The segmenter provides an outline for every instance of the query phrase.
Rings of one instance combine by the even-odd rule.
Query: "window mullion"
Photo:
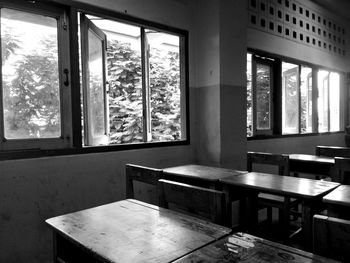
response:
[[[301,103],[301,65],[299,65],[298,68],[297,80],[298,94],[298,133],[301,134],[301,115],[302,108]]]
[[[313,119],[312,128],[312,132],[314,133],[318,133],[318,129],[319,123],[318,118],[319,120],[318,113],[318,96],[319,98],[318,89],[318,69],[314,68],[313,67],[312,76],[312,121]]]
[[[256,61],[254,56],[252,56],[252,116],[252,127],[253,136],[256,136],[257,129],[256,131],[257,123],[256,101],[257,85],[257,72]]]
[[[328,124],[327,130],[329,133],[330,129],[330,114],[331,116],[330,109],[330,72],[328,72],[327,90],[327,119],[328,121],[327,126]]]
[[[3,148],[4,132],[4,123],[3,101],[3,90],[2,73],[2,67],[0,67],[0,150],[4,149]],[[0,41],[0,53],[1,65],[2,63],[2,41]],[[1,11],[0,13],[0,21],[1,19]]]
[[[141,28],[141,42],[142,76],[142,91],[143,113],[143,141],[146,142],[151,141],[151,122],[150,111],[151,113],[150,104],[150,93],[149,64],[149,46],[145,32],[145,28]]]

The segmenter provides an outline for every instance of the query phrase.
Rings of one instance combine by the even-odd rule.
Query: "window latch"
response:
[[[66,67],[66,69],[64,69],[64,72],[63,70],[65,77],[64,84],[65,86],[69,86],[69,78],[68,73],[69,75],[69,71]]]

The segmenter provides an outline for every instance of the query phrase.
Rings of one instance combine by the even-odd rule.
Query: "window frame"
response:
[[[61,136],[54,138],[35,138],[13,139],[9,140],[5,138],[4,131],[3,106],[2,75],[2,67],[0,67],[0,74],[1,78],[0,83],[0,152],[15,151],[21,151],[37,149],[47,150],[48,149],[62,149],[72,147],[72,129],[71,102],[71,84],[70,79],[71,63],[70,58],[68,55],[70,50],[69,41],[70,34],[67,30],[70,24],[66,16],[66,8],[60,6],[43,3],[36,3],[35,7],[31,3],[15,0],[10,2],[4,1],[0,1],[0,10],[3,8],[7,8],[23,12],[27,12],[33,14],[46,16],[57,19],[57,31],[58,63],[59,89],[60,98]]]
[[[268,58],[274,61],[274,92],[273,100],[274,118],[272,130],[273,130],[273,134],[258,134],[253,132],[252,136],[247,136],[247,140],[256,140],[274,138],[296,137],[325,135],[329,134],[344,133],[347,117],[348,116],[347,107],[345,100],[347,93],[345,86],[345,79],[346,73],[341,71],[303,61],[274,54],[259,50],[248,48],[246,52],[252,55],[252,62],[254,56]],[[298,65],[299,73],[298,82],[300,82],[300,73],[302,67],[307,67],[312,69],[312,132],[305,133],[301,133],[301,126],[300,117],[301,112],[300,85],[298,86],[299,94],[298,106],[299,108],[299,132],[291,134],[283,134],[282,131],[282,76],[282,61],[288,63]],[[340,127],[339,131],[333,131],[319,132],[318,129],[318,113],[317,100],[318,96],[317,81],[317,74],[318,70],[325,70],[330,72],[339,73],[340,78],[339,119]],[[252,76],[255,74],[252,70]],[[254,92],[253,87],[251,92]]]
[[[23,149],[23,142],[20,142],[18,148],[0,149],[0,160],[17,159],[50,156],[55,156],[71,154],[79,154],[118,151],[147,148],[186,145],[190,145],[190,133],[189,84],[189,35],[188,30],[186,30],[131,16],[127,14],[95,6],[90,4],[74,1],[42,0],[40,4],[45,6],[48,10],[52,9],[61,8],[65,11],[65,22],[64,26],[68,29],[69,48],[66,57],[70,58],[69,79],[70,85],[69,89],[71,94],[62,98],[69,105],[68,110],[71,113],[66,120],[62,118],[62,123],[68,124],[70,133],[65,135],[64,139],[69,141],[69,144],[62,147],[45,147],[46,139],[41,139],[41,143],[36,147],[28,147],[28,149]],[[82,125],[81,121],[82,115],[81,111],[80,76],[78,32],[79,28],[78,23],[78,14],[79,12],[102,17],[112,20],[149,29],[153,29],[161,32],[179,36],[180,42],[180,78],[181,96],[180,100],[181,124],[181,132],[186,135],[183,139],[174,141],[168,141],[144,142],[127,144],[95,146],[83,146],[82,137]],[[6,1],[0,0],[0,5],[2,8],[3,3],[8,7],[16,8],[25,6],[32,10],[36,10],[38,2],[32,3],[15,0],[10,3]]]
[[[83,13],[87,15],[97,16],[106,19],[139,27],[140,28],[141,44],[142,76],[142,83],[143,123],[143,142],[137,142],[121,144],[115,144],[92,146],[80,144],[78,146],[82,148],[99,147],[113,147],[129,146],[133,149],[132,145],[137,145],[139,149],[145,144],[150,144],[149,147],[156,147],[161,146],[158,144],[166,144],[166,146],[175,145],[182,145],[189,144],[189,108],[188,75],[188,32],[180,29],[177,29],[151,22],[144,22],[144,20],[126,18],[122,15],[108,10],[100,11],[96,8],[92,11],[86,9],[78,8],[74,10],[78,13]],[[180,63],[180,87],[181,91],[180,102],[180,113],[182,122],[181,127],[181,131],[184,135],[184,139],[173,141],[150,141],[152,134],[150,104],[150,89],[147,64],[148,60],[147,53],[147,45],[146,30],[152,30],[177,36],[179,37]]]
[[[253,134],[260,135],[273,135],[274,119],[274,113],[273,104],[275,91],[274,70],[273,61],[271,61],[262,57],[258,57],[254,54],[252,57],[252,107],[253,123],[252,128],[253,126]],[[269,74],[270,81],[269,112],[270,110],[269,118],[270,118],[269,122],[270,128],[268,129],[257,129],[257,112],[256,108],[257,100],[257,64],[268,66],[270,71]]]

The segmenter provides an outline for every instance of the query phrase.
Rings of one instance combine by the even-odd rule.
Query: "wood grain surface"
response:
[[[230,229],[186,215],[139,201],[129,199],[113,203],[60,216],[46,220],[46,223],[57,233],[76,245],[77,248],[84,249],[86,253],[91,254],[92,257],[102,259],[101,262],[169,262],[178,258],[229,233]]]

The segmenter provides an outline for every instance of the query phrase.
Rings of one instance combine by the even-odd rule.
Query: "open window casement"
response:
[[[108,107],[108,103],[106,87],[106,72],[105,68],[106,64],[106,54],[107,38],[105,34],[90,20],[86,16],[82,14],[80,20],[81,44],[82,75],[84,127],[84,146],[90,146],[105,145],[109,143]]]
[[[283,64],[288,68],[282,68],[282,90],[283,88],[282,94],[283,98],[282,105],[283,109],[282,120],[283,125],[282,132],[284,134],[296,134],[300,133],[300,113],[301,115],[300,109],[301,105],[300,104],[300,74],[298,65],[287,63]]]

